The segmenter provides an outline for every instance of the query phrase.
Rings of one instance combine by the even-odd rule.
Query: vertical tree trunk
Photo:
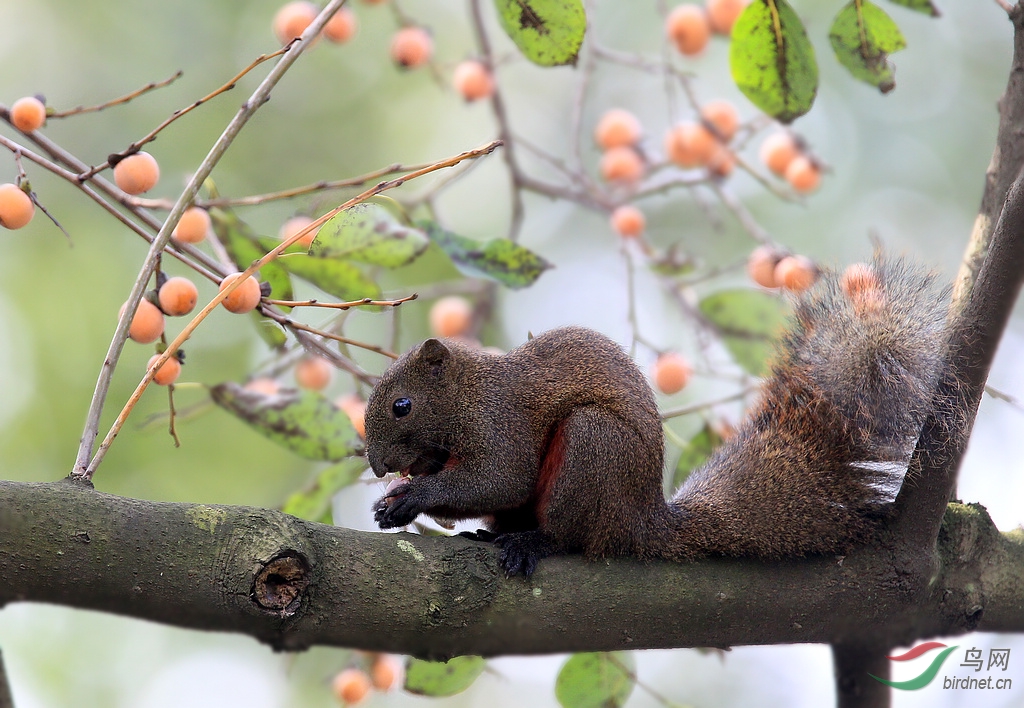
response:
[[[870,676],[888,679],[890,674],[889,663],[883,650],[877,647],[868,647],[858,644],[833,644],[832,649],[837,691],[837,708],[889,708],[890,704],[891,689]]]

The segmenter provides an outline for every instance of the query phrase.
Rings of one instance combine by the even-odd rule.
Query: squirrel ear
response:
[[[437,339],[432,338],[423,342],[419,351],[418,356],[429,368],[432,374],[437,375],[450,355],[450,351],[442,342]]]

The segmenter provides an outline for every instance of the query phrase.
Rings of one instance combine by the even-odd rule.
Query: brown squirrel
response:
[[[594,331],[576,326],[552,330],[503,355],[492,355],[453,340],[429,339],[397,360],[383,375],[368,400],[365,418],[367,455],[376,476],[397,472],[409,481],[390,489],[373,507],[381,529],[405,526],[422,513],[450,519],[485,518],[489,530],[465,535],[497,543],[505,573],[531,575],[540,559],[553,554],[581,553],[590,558],[623,555],[681,560],[713,555],[776,557],[841,552],[866,537],[898,490],[932,398],[944,357],[946,298],[928,275],[902,261],[877,255],[872,263],[850,266],[843,274],[828,274],[796,301],[792,324],[781,340],[771,374],[764,383],[760,400],[736,433],[666,502],[662,492],[664,447],[661,422],[652,391],[636,365],[616,343]]]

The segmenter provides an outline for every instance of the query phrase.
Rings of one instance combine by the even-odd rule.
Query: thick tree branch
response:
[[[539,654],[576,651],[812,642],[844,645],[869,635],[876,647],[910,643],[922,637],[978,630],[1024,632],[1024,544],[998,533],[982,509],[954,504],[948,514],[941,548],[948,560],[934,582],[896,572],[888,552],[866,548],[844,558],[822,557],[774,562],[716,559],[693,563],[642,562],[626,559],[590,563],[570,556],[546,559],[531,581],[501,576],[494,547],[461,539],[359,532],[302,521],[275,511],[254,508],[140,501],[100,493],[77,481],[43,484],[0,482],[0,601],[38,601],[113,612],[185,627],[246,633],[282,650],[332,645],[439,658],[465,654]]]

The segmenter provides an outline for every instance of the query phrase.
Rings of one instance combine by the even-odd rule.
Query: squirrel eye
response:
[[[393,413],[396,418],[400,418],[406,416],[411,412],[412,404],[411,399],[403,397],[395,400],[393,403],[392,408]]]

